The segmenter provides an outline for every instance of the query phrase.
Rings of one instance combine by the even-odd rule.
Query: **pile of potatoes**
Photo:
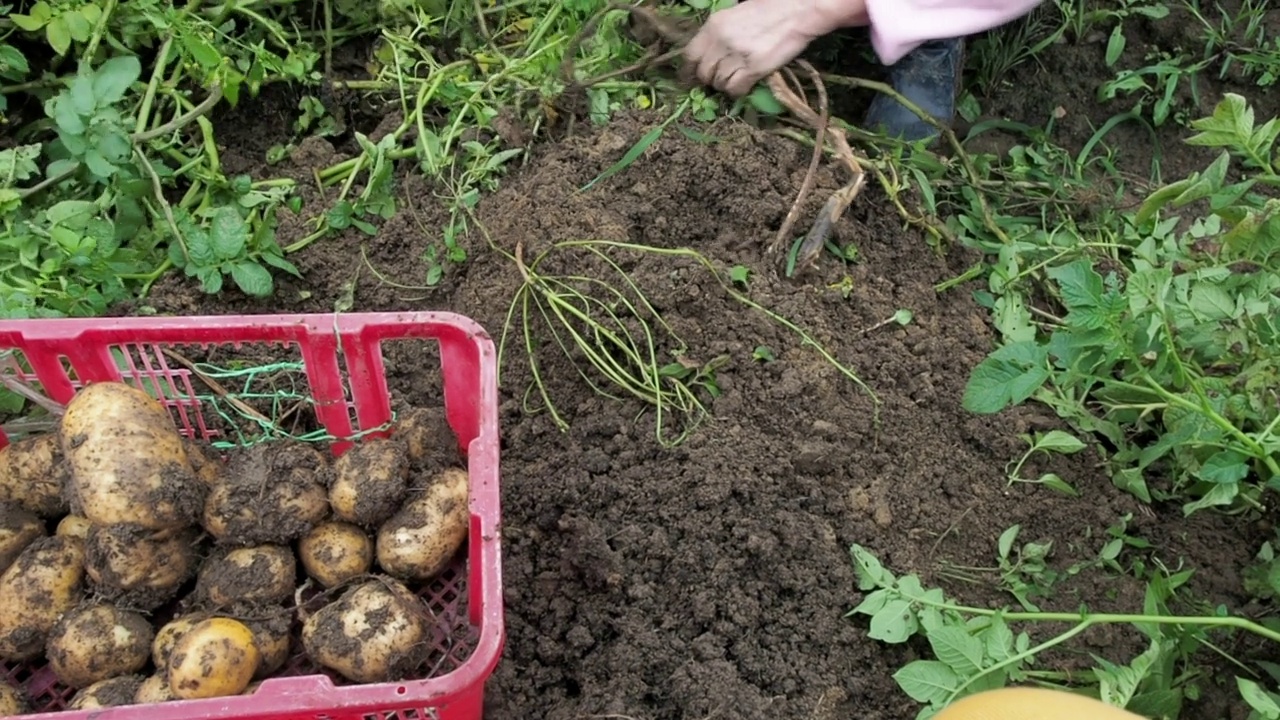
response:
[[[9,663],[45,663],[63,684],[75,690],[71,710],[245,694],[285,665],[296,626],[310,661],[357,683],[399,680],[420,671],[434,631],[431,611],[409,587],[435,577],[452,561],[467,538],[469,524],[468,475],[460,466],[456,443],[441,412],[418,408],[403,414],[391,438],[362,440],[336,460],[326,451],[301,442],[271,441],[218,457],[179,434],[167,410],[149,394],[123,383],[94,383],[79,391],[68,405],[55,433],[23,439],[0,451],[0,659]],[[0,717],[31,711],[18,689],[0,681]]]

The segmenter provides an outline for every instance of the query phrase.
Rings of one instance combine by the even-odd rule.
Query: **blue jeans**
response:
[[[949,127],[954,117],[956,98],[964,60],[964,38],[931,41],[920,46],[888,69],[889,83],[899,93],[944,125]],[[938,131],[910,110],[883,93],[878,93],[868,109],[865,121],[865,129],[879,132],[911,142],[922,139],[936,137]]]

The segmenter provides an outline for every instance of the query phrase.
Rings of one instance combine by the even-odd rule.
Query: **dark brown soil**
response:
[[[610,240],[666,248],[690,247],[721,265],[750,268],[749,297],[802,328],[871,388],[880,404],[789,330],[734,299],[695,261],[649,253],[618,253],[615,258],[688,347],[685,361],[700,366],[723,355],[709,421],[674,448],[656,442],[653,412],[635,400],[614,401],[595,392],[547,335],[541,316],[532,316],[540,374],[568,430],[560,430],[538,403],[521,331],[513,331],[502,366],[503,575],[508,635],[504,658],[489,686],[486,718],[568,720],[587,717],[896,720],[915,717],[917,708],[890,676],[929,649],[919,642],[890,647],[868,639],[865,619],[844,617],[860,600],[849,546],[864,545],[897,573],[915,572],[970,606],[1012,604],[997,588],[996,541],[1006,527],[1021,525],[1021,541],[1054,541],[1049,563],[1056,571],[1095,558],[1119,522],[1155,549],[1120,558],[1196,570],[1184,592],[1211,605],[1244,606],[1240,573],[1268,532],[1210,512],[1183,519],[1180,507],[1147,507],[1111,486],[1091,453],[1027,464],[1024,477],[1054,471],[1080,491],[1080,499],[1006,480],[1008,464],[1026,448],[1020,434],[1060,427],[1050,413],[1034,405],[980,418],[959,406],[966,378],[992,345],[986,314],[971,298],[976,282],[940,294],[933,287],[959,274],[976,259],[958,249],[941,258],[902,221],[873,183],[837,227],[840,242],[857,244],[860,261],[849,266],[824,256],[818,270],[784,280],[763,249],[783,220],[809,163],[808,149],[735,123],[700,129],[718,140],[696,141],[672,126],[632,167],[579,192],[663,118],[633,115],[533,150],[525,166],[478,205],[478,222],[458,236],[470,258],[427,289],[425,251],[443,234],[448,218],[421,177],[400,177],[401,213],[369,237],[354,231],[312,245],[294,257],[306,280],[281,279],[276,298],[260,302],[229,292],[210,298],[177,275],[158,282],[147,304],[161,315],[435,309],[467,314],[499,340],[522,275],[514,262],[487,246],[482,228],[499,248],[532,257],[562,240]],[[1017,90],[991,106],[1033,125],[1073,97],[1086,108],[1101,72],[1100,47],[1052,49],[1043,62],[1082,57],[1070,71],[1019,70]],[[289,119],[270,103],[222,134],[223,164],[256,174],[305,177],[340,151],[320,139],[288,167],[262,168],[264,142]],[[1054,610],[1141,611],[1145,587],[1133,577],[1096,569],[1061,578],[1041,606]],[[438,358],[420,347],[387,347],[387,376],[397,403],[439,406]],[[1071,651],[1040,658],[1059,670],[1088,666],[1090,652],[1121,664],[1146,648],[1145,638],[1127,627],[1086,632]],[[1243,717],[1229,669],[1202,681],[1203,701],[1187,706],[1185,717]],[[312,189],[302,216],[281,218],[282,243],[303,237],[320,200]],[[805,223],[843,179],[825,167],[801,217]],[[601,267],[581,252],[561,251],[547,265],[558,274]],[[1163,148],[1172,172],[1197,167],[1201,156],[1175,143]],[[914,313],[911,324],[875,327],[902,308]],[[1093,132],[1083,120],[1066,128],[1078,146]],[[963,582],[947,569],[968,568],[978,582]],[[1247,654],[1248,643],[1227,641],[1229,653]],[[752,357],[764,345],[776,359],[765,363]]]

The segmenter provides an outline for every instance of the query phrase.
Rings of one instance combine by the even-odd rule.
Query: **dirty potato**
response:
[[[73,697],[68,706],[69,710],[89,710],[130,705],[134,703],[138,690],[144,681],[144,677],[140,675],[126,675],[104,680],[79,690]]]
[[[46,536],[45,524],[37,515],[12,503],[0,502],[0,573],[8,568],[23,550],[36,540]]]
[[[49,632],[60,617],[82,601],[84,593],[84,551],[82,541],[72,538],[55,536],[38,539],[30,544],[0,576],[0,659],[13,662],[34,660],[43,653]]]
[[[355,444],[335,462],[335,478],[329,492],[329,501],[336,519],[366,527],[375,527],[394,514],[408,492],[409,463],[404,443],[394,439],[380,439],[376,438]]]
[[[19,440],[0,450],[0,502],[12,503],[41,517],[52,518],[67,512],[68,506],[64,496],[64,488],[68,481],[69,471],[57,434],[48,433]]]
[[[193,469],[184,449],[184,440],[164,406],[141,389],[119,382],[92,383],[79,391],[68,404],[59,426],[60,445],[71,470],[66,494],[72,511],[100,526],[127,523],[158,530],[182,527],[196,523],[203,505],[206,488]]]
[[[227,608],[240,603],[253,604],[279,603],[291,598],[297,583],[297,570],[295,557],[288,547],[279,545],[261,545],[254,547],[233,549],[209,559],[200,567],[196,588],[199,597],[214,607]]]
[[[393,430],[395,436],[404,442],[410,461],[415,464],[431,463],[433,461],[447,463],[455,460],[459,452],[458,438],[449,424],[443,408],[414,408],[405,412],[400,418]]]
[[[305,650],[312,661],[334,671],[355,682],[372,683],[402,679],[413,673],[424,660],[430,631],[425,605],[403,585],[389,578],[378,578],[347,590],[340,598],[323,607],[305,620],[301,636]]]
[[[332,588],[356,577],[369,573],[372,567],[374,555],[374,542],[367,532],[354,524],[337,521],[330,521],[316,527],[298,542],[298,554],[307,575],[326,588]]]
[[[322,452],[302,443],[276,442],[257,445],[235,454],[218,482],[213,485],[203,508],[203,525],[220,543],[242,546],[292,542],[329,516],[328,487],[332,472],[332,463]]]
[[[164,673],[157,673],[148,677],[139,685],[134,698],[134,702],[141,704],[161,703],[178,699],[170,690],[168,676]]]
[[[49,633],[46,650],[50,668],[63,684],[73,688],[82,688],[110,678],[138,673],[147,663],[154,632],[149,622],[141,614],[101,603],[81,605],[64,614]]]
[[[0,680],[0,717],[9,717],[27,714],[30,710],[29,704],[23,692],[13,685],[6,681]]]
[[[55,532],[56,535],[77,538],[81,540],[87,540],[93,525],[88,519],[77,515],[67,515],[60,520],[56,527]]]
[[[382,525],[377,536],[377,562],[384,572],[404,580],[423,580],[433,578],[450,562],[468,536],[470,519],[469,500],[469,477],[466,470],[451,468],[440,473],[424,491]]]
[[[151,530],[133,523],[92,526],[85,541],[86,572],[95,591],[103,597],[119,604],[143,610],[152,610],[173,598],[182,585],[194,575],[199,559],[196,546],[199,533],[195,527],[160,530]]]
[[[180,699],[208,698],[238,695],[244,691],[258,671],[262,659],[252,632],[245,624],[229,618],[212,617],[197,624],[182,636],[172,649],[167,667],[170,689],[174,696]]]

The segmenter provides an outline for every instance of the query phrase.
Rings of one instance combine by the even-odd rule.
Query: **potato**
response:
[[[228,608],[239,603],[261,604],[282,602],[291,598],[297,583],[296,559],[288,547],[277,545],[262,545],[249,548],[236,548],[206,561],[199,570],[196,588],[199,597],[215,607]]]
[[[410,462],[417,464],[436,462],[447,463],[455,461],[459,451],[459,440],[448,423],[444,408],[414,408],[404,412],[393,429],[394,435],[404,441]]]
[[[439,474],[427,489],[381,526],[377,535],[377,562],[384,572],[401,579],[424,580],[434,577],[451,561],[467,537],[470,523],[469,496],[469,477],[467,471],[451,467]]]
[[[76,515],[67,515],[57,524],[55,532],[56,535],[77,538],[86,541],[93,527],[92,523],[84,517]]]
[[[16,441],[0,451],[0,502],[12,503],[41,517],[50,518],[66,513],[68,508],[64,495],[64,488],[68,481],[69,469],[60,446],[58,434],[48,433]]]
[[[355,444],[335,462],[336,477],[329,491],[329,500],[335,518],[366,527],[375,527],[391,516],[399,507],[408,491],[409,462],[404,443],[398,440],[376,438]]]
[[[338,599],[323,607],[303,622],[302,639],[305,650],[312,661],[356,682],[371,683],[403,679],[414,673],[425,660],[430,632],[426,606],[403,585],[389,578],[379,578],[349,589]]]
[[[15,504],[0,501],[0,572],[8,568],[23,550],[37,539],[46,536],[45,524],[39,517]]]
[[[24,693],[16,687],[6,681],[0,680],[0,717],[9,717],[21,715],[30,712],[30,707]]]
[[[242,621],[253,632],[255,644],[261,656],[261,663],[254,679],[265,679],[282,668],[289,659],[291,648],[292,612],[282,613],[278,611],[273,614],[261,608],[255,615],[255,620]]]
[[[140,704],[162,703],[177,699],[170,689],[168,676],[164,673],[157,673],[148,677],[141,683],[136,692],[134,702]]]
[[[183,446],[189,461],[196,475],[208,488],[212,488],[220,481],[222,468],[219,460],[210,458],[204,451],[200,444],[189,438],[184,438]]]
[[[87,385],[70,400],[58,427],[61,446],[71,470],[66,494],[72,511],[99,525],[134,524],[150,529],[175,529],[196,523],[203,505],[206,490],[186,455],[183,440],[165,407],[144,391],[120,382],[104,382]]]
[[[38,539],[31,543],[0,576],[0,658],[13,662],[34,660],[42,654],[48,634],[62,614],[79,604],[84,594],[84,550],[82,541],[72,538],[54,536]]]
[[[153,610],[173,598],[182,585],[195,574],[198,561],[196,547],[199,531],[195,527],[164,530],[152,530],[133,524],[94,526],[85,542],[86,573],[96,592],[104,598],[119,604],[141,610]]]
[[[318,526],[300,540],[298,544],[298,555],[307,574],[325,588],[330,588],[371,571],[374,557],[374,542],[367,532],[353,524],[337,521],[331,521]]]
[[[155,633],[151,646],[151,657],[154,664],[157,668],[166,668],[173,648],[181,637],[207,617],[203,614],[190,614],[174,618],[165,624]]]
[[[78,607],[64,614],[49,633],[46,650],[50,668],[63,684],[73,688],[83,688],[104,680],[125,675],[135,674],[147,664],[154,632],[149,622],[140,614],[101,603],[93,603]]]
[[[262,659],[251,630],[243,623],[225,617],[212,617],[197,624],[179,639],[170,656],[167,668],[171,693],[179,699],[207,698],[237,695],[244,692],[258,670]]]
[[[277,442],[257,445],[234,455],[221,480],[215,484],[206,499],[203,511],[203,525],[220,543],[246,546],[274,543],[288,543],[300,537],[329,515],[328,488],[333,471],[332,465],[322,452],[302,443]]]
[[[84,688],[76,693],[68,706],[68,710],[87,710],[132,705],[144,679],[142,675],[129,675],[107,679]]]

